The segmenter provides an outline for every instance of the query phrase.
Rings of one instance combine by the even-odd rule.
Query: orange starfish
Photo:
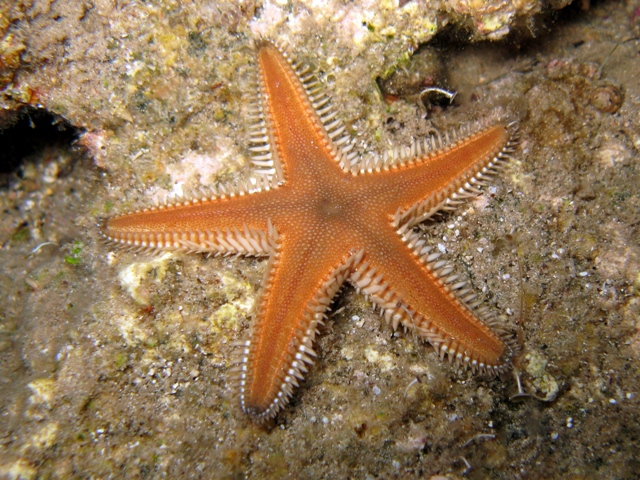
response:
[[[453,140],[429,137],[393,154],[360,159],[350,151],[353,146],[315,75],[293,62],[281,48],[262,40],[257,50],[260,101],[256,103],[250,150],[261,174],[256,181],[239,188],[218,187],[211,196],[143,210],[112,218],[103,225],[103,235],[113,242],[143,248],[207,253],[269,256],[262,289],[247,340],[239,342],[233,380],[242,410],[261,422],[271,418],[286,405],[315,354],[312,343],[334,296],[346,280],[370,299],[395,330],[400,324],[429,341],[442,356],[493,375],[507,368],[512,354],[512,341],[498,329],[486,307],[480,307],[470,289],[412,227],[442,210],[451,210],[467,197],[481,193],[477,188],[509,160],[514,148],[514,127],[500,124],[457,133]]]

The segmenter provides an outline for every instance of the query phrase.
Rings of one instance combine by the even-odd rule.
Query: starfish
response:
[[[516,142],[516,126],[508,124],[480,124],[451,135],[428,137],[389,154],[361,157],[352,151],[354,146],[314,71],[293,61],[284,48],[265,40],[258,41],[256,86],[260,96],[253,104],[250,151],[259,175],[240,187],[216,186],[208,195],[112,217],[101,228],[107,240],[143,250],[164,250],[268,257],[261,291],[247,337],[236,345],[232,381],[241,409],[260,423],[273,418],[287,403],[316,355],[312,345],[334,297],[346,280],[367,297],[395,330],[401,325],[432,344],[442,357],[493,376],[508,368],[516,344],[466,284],[413,227],[443,211],[452,210],[473,195],[512,158]]]

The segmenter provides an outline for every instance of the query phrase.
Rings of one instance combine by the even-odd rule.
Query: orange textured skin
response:
[[[334,145],[292,65],[276,46],[265,41],[259,46],[257,57],[262,105],[274,162],[280,170],[272,187],[260,191],[196,200],[185,204],[137,212],[112,218],[103,227],[104,236],[116,242],[160,249],[211,251],[203,239],[212,237],[212,232],[237,232],[234,238],[249,237],[248,231],[255,232],[255,238],[271,238],[247,254],[271,256],[249,335],[235,380],[244,410],[258,418],[270,418],[283,407],[296,384],[293,373],[300,378],[313,351],[305,346],[305,336],[313,338],[327,300],[338,288],[330,283],[348,281],[356,271],[365,269],[382,287],[365,291],[379,305],[397,302],[397,315],[402,316],[401,323],[419,333],[430,332],[446,341],[451,354],[460,353],[467,363],[471,361],[498,369],[508,361],[509,348],[505,341],[449,290],[426,263],[411,250],[393,222],[397,211],[406,211],[418,202],[434,207],[463,187],[496,157],[510,140],[508,128],[501,124],[483,128],[448,147],[372,172],[352,172],[341,168]],[[358,287],[366,282],[351,281]]]

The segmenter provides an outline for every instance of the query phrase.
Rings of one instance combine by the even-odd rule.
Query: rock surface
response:
[[[533,478],[632,478],[640,468],[637,450],[640,349],[640,60],[637,54],[640,13],[631,2],[586,3],[548,14],[566,2],[548,2],[547,16],[540,16],[541,2],[329,2],[322,10],[313,2],[30,2],[0,6],[0,139],[3,155],[0,164],[0,478],[160,477],[218,478]],[[291,402],[269,430],[257,427],[239,412],[226,386],[230,345],[245,330],[264,267],[263,261],[181,255],[147,256],[111,250],[100,241],[97,225],[105,216],[218,181],[239,181],[249,176],[245,118],[251,96],[252,39],[259,35],[285,39],[298,57],[324,70],[335,101],[360,150],[382,151],[420,136],[507,111],[521,118],[522,140],[517,163],[482,196],[442,219],[421,227],[429,242],[440,247],[507,324],[520,330],[524,353],[518,365],[522,393],[513,375],[491,381],[452,369],[412,336],[392,332],[353,289],[342,292],[318,344],[320,358]],[[16,161],[6,155],[21,135],[46,131],[54,121],[53,140]],[[430,85],[458,91],[453,106],[436,99],[425,107],[419,92]]]

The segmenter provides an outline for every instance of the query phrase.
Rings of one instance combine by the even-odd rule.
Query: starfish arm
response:
[[[463,135],[457,135],[453,141],[437,140],[433,137],[413,145],[404,157],[400,156],[388,164],[360,177],[362,182],[370,191],[385,190],[381,196],[391,198],[397,207],[393,221],[394,227],[406,231],[413,226],[429,218],[440,210],[453,210],[468,197],[481,193],[479,189],[511,159],[510,155],[514,150],[516,139],[516,129],[512,126],[497,124]],[[393,175],[386,174],[386,170],[393,170]]]
[[[265,41],[259,45],[257,56],[260,99],[254,106],[255,123],[251,129],[251,151],[254,155],[253,162],[260,173],[276,176],[277,181],[303,181],[326,172],[348,170],[355,155],[351,150],[353,146],[343,124],[336,116],[336,112],[316,75],[308,69],[293,62],[285,50]]]
[[[192,200],[183,203],[142,210],[110,218],[102,227],[102,234],[109,241],[126,246],[155,250],[175,250],[216,254],[267,255],[273,250],[273,243],[277,238],[277,233],[268,218],[268,212],[265,206],[269,204],[266,197],[262,209],[251,203],[248,196],[242,195],[236,196]],[[260,192],[252,195],[268,197],[268,192]]]
[[[511,341],[509,337],[498,334],[490,327],[495,327],[486,308],[473,301],[475,296],[445,262],[438,260],[439,255],[433,255],[419,235],[411,233],[402,238],[390,233],[384,240],[385,248],[366,247],[361,262],[354,267],[354,272],[350,277],[350,282],[379,306],[386,321],[396,328],[399,324],[416,332],[431,343],[442,356],[446,354],[457,363],[468,365],[473,369],[496,374],[507,367],[511,353]]]
[[[341,258],[335,255],[319,260],[317,255],[309,256],[309,248],[290,247],[286,243],[277,245],[266,270],[261,294],[247,339],[239,343],[232,373],[232,384],[237,394],[242,410],[250,414],[258,421],[265,421],[274,417],[288,402],[294,389],[316,355],[312,347],[318,326],[323,323],[325,312],[346,278],[353,264],[361,260],[362,252],[352,255],[348,254]]]

